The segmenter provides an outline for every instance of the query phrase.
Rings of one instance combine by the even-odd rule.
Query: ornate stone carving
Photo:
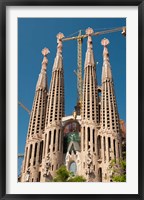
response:
[[[48,60],[46,56],[50,53],[49,49],[45,47],[42,51],[42,55],[44,56],[42,63],[42,70],[46,70],[46,65],[48,64]]]
[[[87,153],[86,164],[86,175],[90,176],[89,175],[93,172],[93,166],[92,159],[92,155],[90,151],[90,148],[89,148]]]
[[[89,27],[89,28],[86,29],[86,33],[88,36],[92,35],[94,31],[93,30],[93,29]]]
[[[28,169],[25,176],[25,181],[28,182],[29,182],[30,176],[30,168],[28,168]]]
[[[108,39],[104,38],[101,42],[101,44],[105,47],[110,43]]]
[[[45,161],[45,166],[43,170],[44,170],[44,172],[43,176],[46,177],[49,175],[49,171],[51,167],[50,154],[48,154]]]
[[[42,51],[42,55],[45,56],[49,55],[47,54],[50,53],[49,49],[45,47]]]
[[[57,36],[57,52],[62,53],[62,38],[64,38],[64,34],[62,33],[58,33]]]
[[[92,40],[91,36],[93,32],[94,32],[92,28],[88,28],[87,30],[86,28],[86,33],[88,36],[87,45],[88,49],[92,49]]]

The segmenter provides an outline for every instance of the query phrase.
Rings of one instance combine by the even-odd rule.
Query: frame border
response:
[[[0,125],[1,123],[0,130],[0,199],[40,199],[38,200],[45,199],[90,199],[94,199],[109,200],[113,199],[126,200],[124,199],[131,200],[144,200],[144,176],[143,172],[144,166],[144,134],[143,136],[144,128],[143,122],[144,118],[144,94],[143,90],[144,80],[143,75],[144,77],[144,67],[143,69],[144,61],[144,4],[144,0],[120,0],[116,1],[112,0],[97,0],[94,2],[93,0],[87,1],[75,0],[71,0],[67,3],[66,0],[5,0],[0,0],[0,46],[1,44],[0,53]],[[50,195],[41,194],[37,195],[31,194],[6,194],[6,7],[9,6],[138,6],[138,67],[138,79],[139,77],[138,84],[138,178],[139,176],[138,185],[138,194],[133,195],[131,194],[102,194],[104,195],[98,194],[91,194],[86,195],[82,194],[66,194],[68,195],[60,194],[55,195],[50,194]]]

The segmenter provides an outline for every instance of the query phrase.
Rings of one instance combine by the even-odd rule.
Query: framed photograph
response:
[[[143,200],[143,182],[143,153],[144,149],[143,128],[143,106],[144,96],[143,92],[144,76],[143,64],[144,28],[144,1],[91,1],[87,2],[41,1],[17,1],[9,0],[0,2],[0,28],[1,32],[0,37],[0,60],[1,64],[0,71],[0,122],[1,126],[0,141],[0,199],[72,199],[77,198],[94,199],[136,199]]]

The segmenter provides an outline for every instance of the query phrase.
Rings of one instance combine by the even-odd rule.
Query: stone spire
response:
[[[108,80],[112,81],[112,77],[111,68],[109,60],[109,55],[107,45],[108,47],[109,41],[109,40],[104,38],[101,42],[101,43],[104,47],[103,52],[103,65],[102,78],[102,82],[106,81],[104,80]]]
[[[101,128],[99,132],[101,136],[100,137],[100,146],[102,147],[98,153],[100,158],[102,158],[102,162],[104,167],[103,174],[105,174],[107,178],[105,182],[110,181],[110,177],[108,173],[107,174],[107,169],[109,165],[110,160],[116,159],[118,161],[121,156],[121,145],[120,126],[119,117],[117,108],[116,99],[114,91],[114,86],[112,76],[111,68],[109,59],[109,55],[107,45],[109,44],[109,40],[104,38],[101,42],[101,43],[104,47],[103,52],[103,60],[102,75],[102,79],[101,106]]]
[[[96,70],[93,49],[92,44],[92,40],[91,36],[93,32],[94,31],[90,28],[89,28],[85,31],[88,36],[87,44],[87,48],[85,60],[84,73],[83,90],[82,109],[81,130],[81,141],[82,161],[83,161],[82,166],[86,166],[81,170],[83,170],[83,174],[88,180],[89,181],[96,181],[96,178],[91,178],[97,176],[97,169],[96,156],[97,152],[96,145],[97,133],[97,129],[96,127],[98,123],[98,95],[97,91]],[[89,151],[89,155],[88,157],[88,153]]]
[[[43,143],[43,139],[45,123],[46,106],[47,100],[47,79],[46,68],[48,61],[46,57],[49,52],[50,51],[46,48],[45,47],[42,51],[44,58],[43,57],[41,72],[40,72],[36,87],[35,95],[31,112],[29,124],[27,137],[25,150],[25,154],[23,163],[22,174],[22,182],[28,181],[33,182],[40,181],[40,177],[39,166],[41,164],[42,160]]]
[[[57,69],[62,67],[62,38],[64,37],[63,33],[58,33],[57,36],[57,51],[56,56],[54,61],[53,70],[53,71]]]
[[[96,69],[95,65],[93,49],[92,42],[92,38],[91,36],[93,32],[93,30],[92,28],[88,28],[86,31],[86,33],[88,36],[87,44],[87,48],[85,60],[84,71],[84,77],[83,88],[83,92],[82,111],[82,119],[85,120],[90,120],[96,123],[98,123],[98,102],[97,97],[98,99],[97,88],[96,73]]]
[[[119,120],[117,108],[115,95],[114,92],[114,87],[113,83],[112,76],[111,68],[109,60],[109,55],[107,45],[109,44],[109,40],[104,38],[101,42],[101,43],[104,47],[103,54],[103,60],[102,77],[102,110],[103,116],[102,120],[103,128],[114,130],[118,132],[119,132]]]
[[[91,36],[93,32],[93,29],[92,28],[88,28],[87,30],[86,28],[86,35],[88,35],[87,45],[87,49],[85,61],[85,67],[89,65],[93,66],[94,68],[95,64],[93,51],[92,38]]]
[[[42,167],[44,172],[45,170],[46,172],[45,165],[48,156],[50,161],[51,165],[47,173],[43,174],[43,182],[46,179],[50,180],[50,178],[54,176],[55,172],[62,163],[63,143],[62,125],[61,122],[63,116],[64,118],[64,74],[63,70],[62,53],[62,38],[65,36],[61,33],[60,32],[57,36],[57,51],[56,56],[54,62],[51,81],[48,96],[47,108],[46,115],[45,132],[44,141],[45,141],[44,145],[44,149],[43,158],[44,156],[43,165]]]
[[[54,122],[62,120],[61,119],[64,115],[64,78],[63,67],[62,48],[62,38],[65,36],[61,33],[60,32],[57,36],[57,51],[56,56],[54,62],[53,68],[52,75],[49,92],[48,99],[47,109],[46,120],[46,127],[49,123],[50,124]]]
[[[42,50],[42,53],[44,57],[42,62],[42,66],[41,71],[39,75],[38,82],[37,80],[36,90],[41,89],[43,90],[47,90],[47,76],[46,72],[47,68],[48,60],[46,56],[49,54],[47,53],[50,53],[49,49],[45,48]]]

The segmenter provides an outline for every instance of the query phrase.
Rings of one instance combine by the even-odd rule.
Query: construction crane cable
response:
[[[67,36],[68,37],[70,37],[76,34],[77,33],[78,35],[79,31],[77,31]]]
[[[99,27],[101,28],[94,28],[92,29],[96,31],[99,30],[109,30],[119,28],[117,27],[107,27],[103,28]],[[123,27],[118,27],[121,28]]]

